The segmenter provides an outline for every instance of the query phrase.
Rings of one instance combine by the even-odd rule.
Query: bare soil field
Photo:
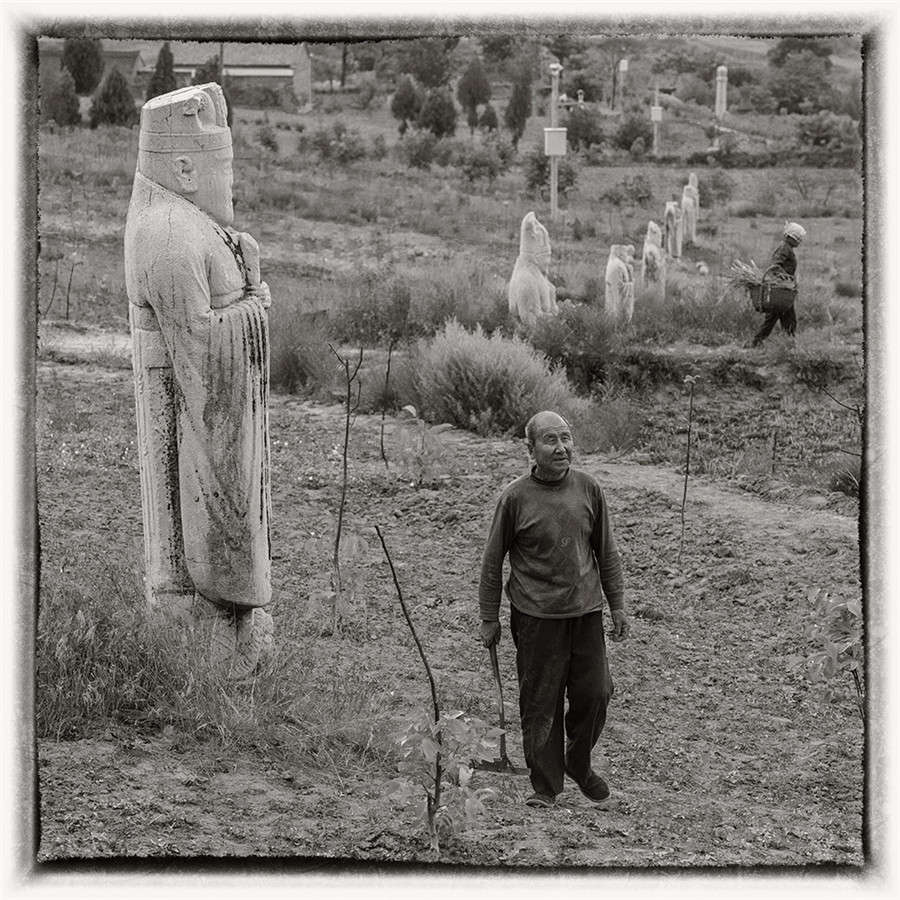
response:
[[[676,470],[585,455],[578,462],[606,486],[625,567],[634,636],[610,649],[616,694],[594,764],[612,782],[612,801],[598,811],[569,784],[556,810],[536,811],[524,807],[528,778],[477,772],[477,785],[493,789],[484,815],[443,843],[441,864],[496,867],[802,866],[828,863],[863,864],[863,726],[849,692],[829,704],[805,676],[809,586],[848,596],[859,592],[856,518],[824,509],[814,495],[780,504],[698,477],[690,482],[684,550],[679,559],[681,476]],[[275,616],[278,638],[308,652],[309,682],[296,689],[323,693],[347,716],[352,764],[334,765],[285,744],[253,750],[198,736],[111,721],[77,740],[40,740],[40,862],[81,859],[219,856],[419,862],[431,860],[423,822],[413,809],[393,807],[385,787],[396,776],[393,740],[404,717],[427,704],[427,685],[383,562],[375,554],[360,564],[362,588],[341,636],[325,633],[330,610],[308,598],[323,576],[317,537],[330,528],[338,503],[342,409],[274,396],[271,408]],[[478,566],[495,494],[528,465],[522,444],[451,432],[443,455],[446,477],[419,487],[379,458],[379,417],[360,416],[352,427],[348,506],[349,525],[361,534],[381,525],[438,681],[442,703],[496,722],[490,667],[476,636]],[[141,525],[130,372],[94,364],[42,362],[39,368],[38,476],[43,580],[58,581],[81,560],[114,558],[140,566]],[[510,754],[521,761],[512,647],[505,632],[500,655],[507,702]],[[401,428],[389,418],[387,452],[393,458]]]

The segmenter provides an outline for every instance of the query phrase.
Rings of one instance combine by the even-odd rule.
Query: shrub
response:
[[[371,155],[374,160],[383,160],[387,155],[388,151],[386,139],[383,134],[378,134],[373,138]]]
[[[632,158],[639,160],[646,154],[646,143],[643,137],[639,135],[633,142],[629,148],[629,152]]]
[[[458,165],[461,154],[464,152],[464,147],[460,142],[449,138],[442,138],[437,141],[434,147],[433,158],[433,163],[442,167],[446,167]]]
[[[485,106],[478,120],[478,127],[484,131],[491,132],[496,132],[499,126],[499,123],[496,111],[492,105],[488,102]]]
[[[329,331],[323,314],[303,313],[295,305],[273,304],[270,314],[270,382],[273,389],[291,393],[304,391],[319,397],[328,397],[335,382],[336,371],[335,360],[328,347]]]
[[[277,153],[279,148],[277,137],[274,129],[271,124],[267,122],[257,130],[257,140],[263,148],[273,153]]]
[[[638,112],[630,112],[622,121],[616,130],[614,136],[614,142],[617,147],[624,150],[629,150],[638,138],[643,138],[645,147],[652,144],[653,134],[652,125],[649,118]]]
[[[430,131],[438,138],[451,136],[455,133],[457,120],[457,110],[449,89],[441,88],[433,88],[426,93],[417,120],[419,126]]]
[[[731,198],[735,189],[735,183],[732,177],[720,169],[714,169],[698,178],[698,190],[701,207],[706,208],[727,203]]]
[[[410,133],[405,134],[399,145],[401,155],[406,164],[411,168],[429,169],[434,160],[434,153],[437,140],[431,132],[422,130],[416,130]]]
[[[467,182],[472,183],[481,180],[486,180],[490,185],[504,170],[504,166],[497,148],[488,143],[471,144],[463,148],[457,164]]]
[[[550,158],[546,156],[542,145],[537,144],[526,155],[523,161],[523,166],[526,182],[526,189],[533,193],[544,193],[545,189],[549,190],[550,172]],[[559,160],[558,173],[558,189],[562,194],[573,188],[577,180],[577,167],[566,156]]]
[[[609,394],[598,399],[578,397],[560,407],[560,412],[572,425],[577,449],[587,453],[623,453],[638,447],[644,423],[644,416],[639,406],[622,397]]]
[[[566,121],[567,139],[571,147],[576,150],[582,147],[588,148],[592,145],[601,143],[605,137],[599,115],[586,108],[576,107],[571,108]]]
[[[357,129],[348,129],[345,123],[338,120],[329,128],[321,128],[311,132],[310,139],[313,146],[323,161],[333,161],[343,165],[365,158],[366,154],[364,140]]]
[[[75,91],[74,81],[69,71],[63,68],[42,97],[41,108],[42,116],[62,126],[77,125],[81,123],[80,107],[78,97]]]
[[[410,75],[404,75],[400,80],[391,101],[390,107],[392,115],[400,121],[399,134],[404,135],[410,123],[416,120],[422,105],[422,94],[415,82]]]
[[[556,316],[541,316],[529,331],[528,338],[532,345],[552,362],[564,366],[569,380],[578,388],[589,389],[606,378],[614,339],[614,326],[602,308],[563,300]]]
[[[91,109],[90,124],[93,129],[102,124],[129,126],[135,124],[138,119],[138,112],[124,76],[115,68],[110,71],[100,91],[94,100]]]
[[[430,421],[450,423],[483,435],[522,435],[527,420],[538,410],[560,407],[572,398],[571,388],[561,369],[553,369],[547,359],[519,338],[506,339],[496,332],[489,338],[479,326],[469,333],[456,320],[451,320],[429,343],[421,342],[417,350],[416,387],[422,403],[424,416]]]
[[[636,206],[641,206],[650,205],[653,199],[652,185],[649,179],[640,172],[632,176],[626,176],[623,181],[622,185],[624,197],[632,204]]]
[[[858,126],[853,120],[846,116],[837,115],[827,110],[823,110],[814,115],[801,117],[797,124],[797,140],[807,164],[818,166],[849,166],[858,165],[861,160],[862,147]]]

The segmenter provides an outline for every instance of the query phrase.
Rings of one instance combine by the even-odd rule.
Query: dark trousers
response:
[[[578,782],[585,780],[591,770],[591,752],[605,724],[607,706],[614,690],[607,661],[602,615],[599,611],[575,618],[547,619],[532,617],[511,608],[511,633],[515,645],[524,756],[534,790],[544,795],[555,796],[562,792],[566,766]],[[567,698],[568,712],[563,710]]]
[[[755,346],[762,342],[771,332],[775,325],[780,320],[782,329],[790,335],[795,335],[797,320],[794,306],[792,305],[785,310],[781,311],[771,311],[767,313],[762,326],[754,337],[752,343]]]

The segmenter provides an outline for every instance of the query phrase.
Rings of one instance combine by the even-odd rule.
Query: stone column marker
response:
[[[682,254],[683,230],[683,211],[677,201],[667,201],[665,209],[665,248],[668,255],[673,258],[680,258]]]

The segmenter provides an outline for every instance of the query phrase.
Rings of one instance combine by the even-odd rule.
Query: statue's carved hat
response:
[[[184,87],[150,99],[142,106],[139,145],[140,150],[154,152],[191,152],[219,150],[231,145],[231,133],[227,123],[227,106],[221,86],[215,83]]]

